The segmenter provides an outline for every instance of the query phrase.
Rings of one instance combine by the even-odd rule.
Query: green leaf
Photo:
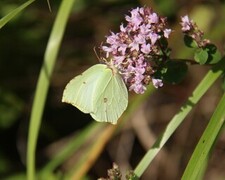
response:
[[[184,38],[184,42],[187,47],[192,48],[198,48],[198,46],[195,40],[191,37],[187,35],[185,35]]]
[[[205,161],[206,159],[209,155],[209,153],[212,148],[215,141],[218,136],[222,126],[224,125],[225,119],[225,92],[219,103],[215,111],[214,112],[212,117],[201,138],[198,143],[192,156],[187,166],[183,175],[182,180],[193,180],[197,179],[199,173],[199,169],[200,169],[205,165]]]
[[[206,49],[205,49],[200,48],[196,50],[194,56],[195,61],[199,63],[200,64],[205,64],[207,62],[208,58],[208,53]]]
[[[204,48],[207,49],[208,53],[208,58],[207,63],[210,64],[215,64],[221,60],[221,54],[218,49],[214,44],[209,44]]]
[[[11,12],[2,18],[0,20],[0,29],[8,22],[19,13],[29,5],[33,2],[34,2],[34,0],[30,0],[28,1],[17,8],[15,9]]]
[[[163,37],[159,39],[159,41],[163,49],[166,50],[168,47],[168,42],[167,38],[166,38],[162,36]]]
[[[161,71],[161,75],[160,75],[163,80],[164,81],[168,83],[175,84],[180,82],[184,79],[187,72],[188,68],[185,62],[169,60],[169,61],[166,62]]]

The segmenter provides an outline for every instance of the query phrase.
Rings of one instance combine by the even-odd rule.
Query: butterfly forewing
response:
[[[104,73],[107,66],[102,64],[98,64],[91,67],[81,74],[82,75],[77,76],[68,83],[64,91],[62,101],[68,103],[69,103],[76,107],[80,110],[85,113],[89,113],[93,112],[94,107],[93,100],[96,95],[96,91],[98,84],[98,83],[101,79],[102,76],[104,76]]]

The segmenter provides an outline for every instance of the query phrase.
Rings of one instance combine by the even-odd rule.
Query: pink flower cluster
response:
[[[168,38],[172,30],[166,28],[166,19],[159,16],[150,8],[146,7],[139,7],[130,11],[130,16],[128,15],[125,16],[127,23],[126,25],[122,24],[120,26],[120,32],[116,33],[111,32],[111,35],[108,36],[105,44],[101,48],[106,54],[106,59],[110,59],[111,63],[116,67],[123,78],[129,90],[141,94],[146,90],[146,87],[151,81],[156,88],[163,86],[162,79],[155,79],[154,76],[155,69],[151,65],[151,58],[161,53],[159,42],[160,38]]]
[[[180,29],[184,32],[187,32],[192,30],[193,28],[194,30],[194,23],[192,19],[191,21],[187,15],[186,15],[182,17],[181,18],[181,23],[180,23],[182,27],[182,29]]]
[[[203,36],[204,36],[204,32],[200,30],[194,21],[190,19],[186,14],[185,16],[181,17],[181,23],[180,23],[182,27],[181,29],[183,32],[185,34],[193,39],[197,44],[199,48],[204,47],[211,42],[207,39],[204,39]]]

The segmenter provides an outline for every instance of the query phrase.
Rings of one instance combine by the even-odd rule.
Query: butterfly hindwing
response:
[[[109,68],[107,68],[104,73],[104,74],[99,81],[96,90],[97,93],[93,100],[95,105],[94,106],[94,111],[91,115],[96,121],[105,122],[109,122],[113,124],[116,124],[119,118],[125,110],[127,108],[128,102],[128,94],[127,89],[123,81],[121,76],[117,73],[113,73],[113,71]]]

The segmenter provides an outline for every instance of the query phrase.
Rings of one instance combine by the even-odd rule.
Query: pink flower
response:
[[[181,21],[182,31],[188,31],[192,28],[193,24],[192,26],[193,23],[192,20],[191,22],[189,18],[186,14],[185,16],[181,17]]]
[[[111,31],[111,35],[109,36],[107,36],[107,38],[106,42],[110,44],[115,44],[116,43],[118,39],[118,35],[112,32]]]
[[[147,84],[152,81],[153,85],[157,88],[163,86],[162,80],[153,78],[153,74],[157,71],[150,65],[155,63],[151,63],[147,62],[160,54],[160,46],[156,42],[164,37],[168,38],[172,30],[166,28],[166,22],[165,18],[158,16],[151,8],[145,7],[138,7],[130,11],[130,15],[125,16],[127,23],[126,25],[122,24],[120,26],[120,32],[116,33],[111,32],[111,35],[107,36],[106,42],[101,48],[106,54],[106,58],[110,58],[113,64],[118,70],[127,86],[129,90],[140,94],[144,93]]]
[[[125,55],[126,50],[128,46],[126,45],[128,44],[120,44],[119,48],[118,46],[118,51],[121,52],[122,55]]]
[[[137,9],[133,9],[131,12],[131,16],[132,17],[128,16],[125,17],[128,22],[129,22],[135,26],[136,26],[136,27],[140,25],[143,20],[139,13],[139,8],[135,8]]]
[[[154,87],[158,88],[163,86],[162,80],[160,79],[154,79],[153,77],[152,82],[154,86]]]
[[[114,59],[113,59],[117,65],[120,65],[123,61],[125,58],[125,56],[114,56]]]
[[[136,35],[138,36],[134,36],[134,41],[135,41],[139,44],[144,44],[146,41],[145,36],[144,36],[140,34]]]
[[[171,29],[166,29],[162,32],[164,32],[164,36],[165,38],[169,38],[170,32],[171,34]]]
[[[151,50],[150,47],[152,46],[149,44],[142,44],[141,49],[141,51],[145,54],[149,54]]]
[[[135,51],[133,50],[139,51],[139,43],[137,41],[133,41],[130,45],[129,43],[130,50],[133,51]]]
[[[153,13],[149,15],[149,23],[154,24],[158,23],[159,19],[158,15],[155,13]]]
[[[131,92],[132,90],[138,94],[143,94],[145,92],[146,88],[146,87],[141,84],[132,84],[129,89]]]
[[[153,44],[154,45],[156,41],[157,41],[160,36],[158,34],[154,33],[150,33],[149,35],[150,41],[151,39],[151,44]]]
[[[183,33],[191,38],[195,41],[199,48],[200,47],[205,47],[211,42],[207,39],[205,39],[203,38],[204,32],[199,29],[197,25],[194,21],[189,19],[190,18],[186,15],[182,17],[181,18],[181,23],[180,23],[182,27],[181,30],[182,28]]]
[[[126,32],[126,29],[122,23],[120,26],[120,31],[122,32]]]
[[[142,24],[140,27],[140,34],[144,35],[148,35],[151,30],[151,25],[149,24],[145,25],[147,24]]]

